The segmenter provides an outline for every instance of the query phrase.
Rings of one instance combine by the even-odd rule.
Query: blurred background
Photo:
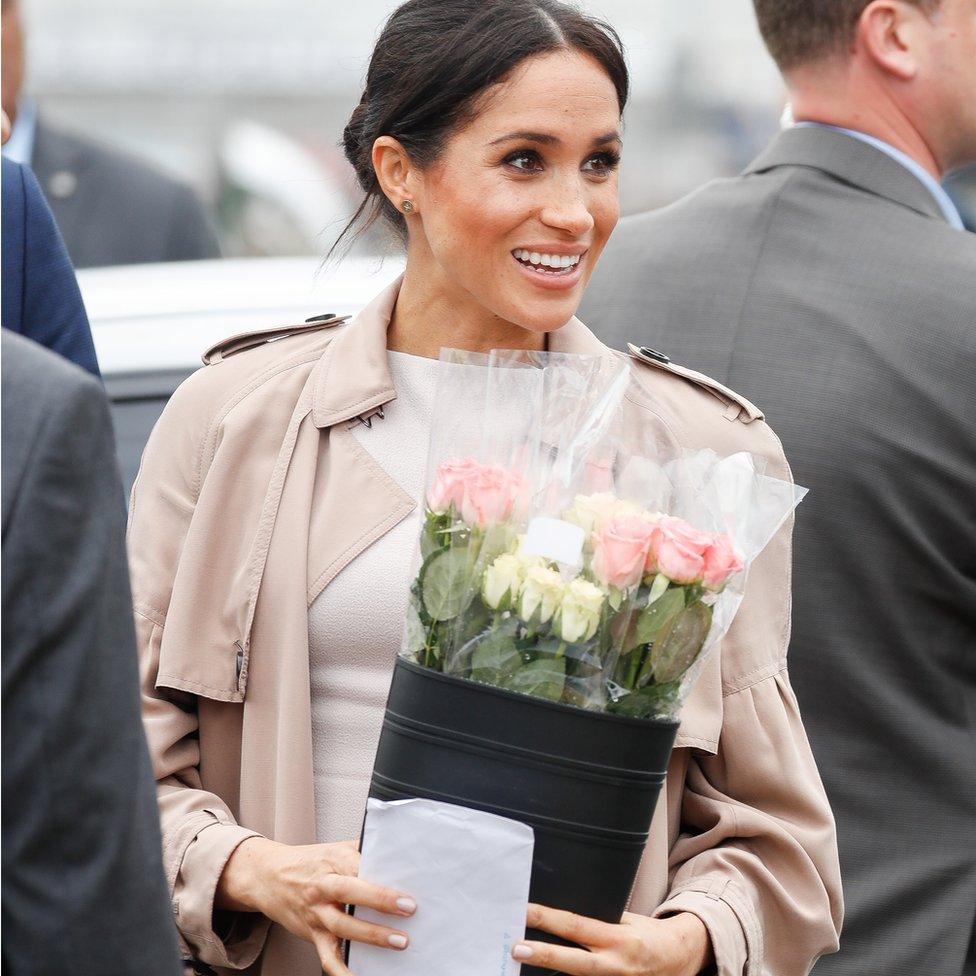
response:
[[[41,118],[134,152],[195,187],[217,227],[225,256],[324,254],[356,204],[355,188],[338,144],[346,118],[358,100],[371,47],[384,19],[397,4],[391,0],[274,0],[18,0],[25,38],[25,92],[34,97]],[[776,130],[783,98],[778,76],[757,35],[750,0],[606,0],[581,5],[611,22],[623,36],[633,74],[633,98],[627,110],[622,185],[623,213],[664,205],[716,175],[732,174],[747,163]],[[379,242],[366,240],[360,246],[368,250]]]

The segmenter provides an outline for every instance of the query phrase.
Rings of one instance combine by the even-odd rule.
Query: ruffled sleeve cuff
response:
[[[734,885],[726,879],[700,879],[701,883],[674,893],[654,911],[653,917],[660,918],[685,912],[696,915],[705,925],[709,933],[714,955],[716,976],[759,976],[762,972],[762,946],[761,931],[748,904],[737,898]]]
[[[260,835],[255,831],[233,824],[214,822],[200,830],[186,849],[180,869],[180,883],[174,896],[173,907],[176,923],[182,937],[183,949],[194,958],[209,965],[232,969],[245,969],[255,961],[263,948],[271,921],[259,914],[237,912],[213,911],[217,884],[229,857],[244,840]]]

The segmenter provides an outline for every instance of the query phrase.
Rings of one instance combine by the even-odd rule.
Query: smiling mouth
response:
[[[582,255],[554,255],[528,251],[523,249],[516,249],[511,252],[514,259],[519,262],[522,266],[539,274],[550,277],[564,277],[572,275],[576,270],[586,252]]]

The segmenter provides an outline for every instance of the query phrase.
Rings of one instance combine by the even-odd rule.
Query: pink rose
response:
[[[704,584],[707,589],[718,591],[722,589],[732,574],[741,570],[744,564],[741,558],[734,548],[732,540],[728,535],[720,534],[714,537],[711,545],[704,555]]]
[[[594,552],[592,566],[594,574],[604,584],[621,589],[625,589],[638,583],[643,575],[653,534],[656,529],[655,524],[643,518],[635,516],[625,516],[608,520],[592,536]]]
[[[480,465],[471,458],[454,458],[442,462],[435,471],[434,483],[428,491],[427,504],[431,511],[439,515],[444,513],[453,505],[456,510],[460,510],[464,494],[464,484],[467,479],[481,469]]]
[[[461,518],[469,525],[483,528],[489,525],[506,520],[512,515],[524,494],[525,484],[522,475],[499,466],[484,466],[465,477],[460,507]]]
[[[667,516],[660,519],[649,552],[645,569],[646,573],[660,573],[677,584],[688,584],[702,581],[705,570],[705,555],[712,543],[713,535],[695,529],[682,519]]]

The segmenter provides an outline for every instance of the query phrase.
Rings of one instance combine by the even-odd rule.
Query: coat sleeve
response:
[[[141,681],[143,720],[156,780],[163,839],[163,860],[184,955],[215,966],[241,970],[254,962],[263,947],[270,922],[260,915],[214,911],[214,899],[219,876],[235,848],[257,832],[238,825],[225,801],[203,788],[200,773],[197,697],[156,686],[160,650],[174,582],[179,570],[184,543],[194,515],[211,412],[204,369],[188,379],[171,399],[148,441],[130,503],[129,547]]]
[[[842,914],[840,879],[833,820],[805,734],[784,663],[781,670],[725,695],[722,737],[717,755],[694,754],[690,760],[681,810],[682,832],[670,855],[671,886],[667,900],[653,913],[657,917],[688,911],[700,917],[708,928],[713,945],[718,976],[800,976],[807,973],[820,955],[837,950]]]
[[[793,517],[789,517],[752,564],[739,610],[721,645],[721,728],[715,754],[691,749],[682,797],[679,835],[669,854],[669,895],[653,914],[659,917],[687,910],[699,916],[709,929],[719,976],[804,976],[820,955],[836,951],[843,913],[839,863],[834,821],[788,677],[787,662],[791,615]],[[767,473],[787,482],[793,480],[778,442],[770,432],[748,448],[761,450],[768,460]]]

